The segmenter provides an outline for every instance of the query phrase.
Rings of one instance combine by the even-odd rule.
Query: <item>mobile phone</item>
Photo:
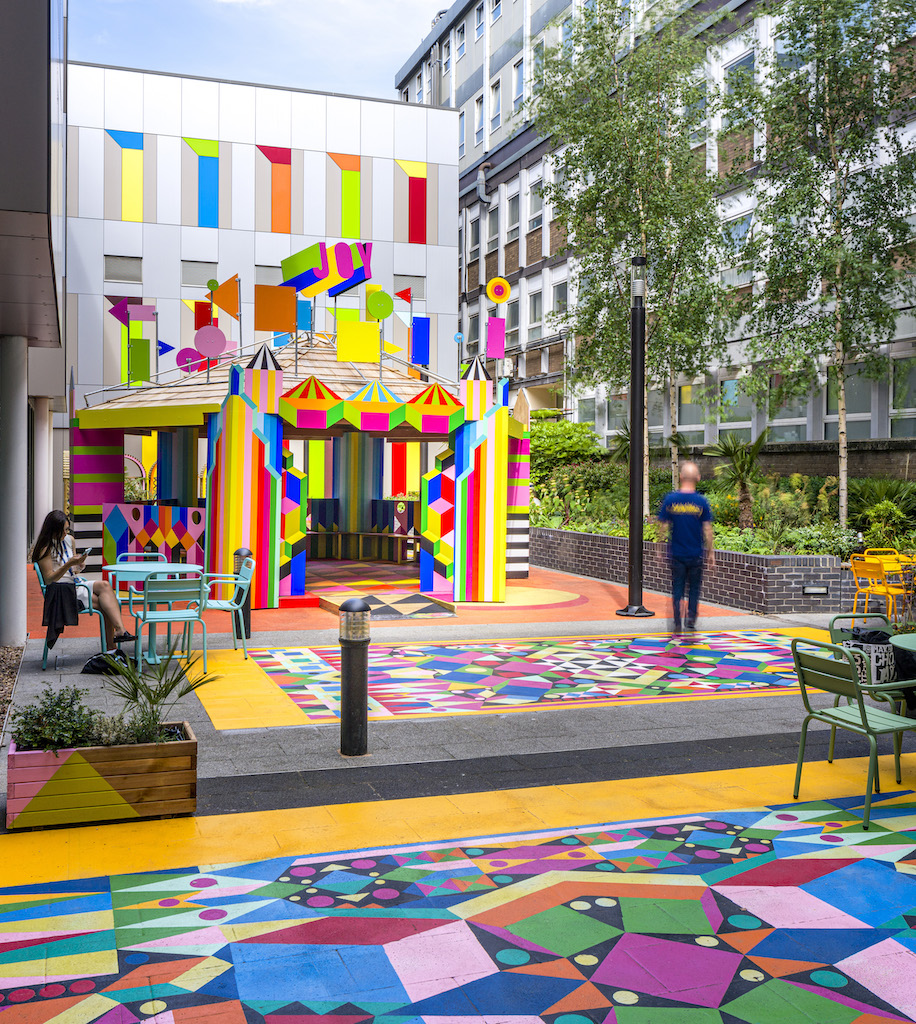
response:
[[[96,549],[92,547],[85,549],[82,553],[85,558],[95,553]]]

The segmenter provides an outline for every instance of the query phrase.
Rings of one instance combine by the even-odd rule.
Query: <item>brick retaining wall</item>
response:
[[[838,557],[823,555],[757,555],[717,550],[715,569],[704,576],[703,601],[764,614],[847,611],[851,609],[854,590],[851,574],[842,568]],[[530,531],[530,562],[534,565],[623,584],[627,582],[628,542],[626,538],[532,527]],[[670,587],[666,545],[645,541],[643,583],[645,590],[668,592]],[[828,586],[827,596],[804,595],[803,586]]]

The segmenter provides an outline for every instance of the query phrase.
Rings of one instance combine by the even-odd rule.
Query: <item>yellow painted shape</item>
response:
[[[148,435],[141,436],[141,461],[147,474],[147,479],[158,459],[158,442],[157,431],[154,430]]]
[[[245,660],[242,650],[208,651],[208,670],[220,677],[196,692],[215,729],[276,727],[281,726],[302,726],[305,722],[304,714],[281,688],[250,658]]]
[[[419,161],[396,160],[396,163],[409,177],[422,178],[427,178],[427,163]]]
[[[815,640],[822,642],[830,642],[830,635],[829,630],[820,629],[808,627],[796,627],[794,628],[783,628],[767,630],[769,632],[794,638],[797,637]]]
[[[206,414],[220,411],[220,402],[207,402],[193,405],[141,406],[110,408],[103,406],[81,410],[76,414],[81,429],[104,428],[195,426],[203,424]]]
[[[407,442],[406,477],[407,488],[408,492],[419,492],[420,488],[420,443],[416,442]]]
[[[379,362],[379,324],[364,322],[343,320],[338,313],[337,328],[337,361],[368,362]]]
[[[193,966],[187,971],[172,980],[170,984],[190,992],[198,990],[206,985],[229,969],[232,965],[224,960],[214,957],[209,957]]]
[[[82,976],[100,976],[118,973],[117,951],[113,950],[68,954],[64,956],[50,957],[34,960],[4,963],[2,972],[5,977],[30,978],[43,975],[49,978],[76,978]],[[77,927],[81,930],[88,930],[80,917],[70,919],[71,928]]]
[[[25,935],[34,932],[44,935],[65,934],[73,934],[73,915],[66,914],[53,917],[45,917],[34,920],[28,919],[7,922],[0,931],[0,937],[13,933]],[[112,929],[114,925],[113,910],[103,910],[94,912],[80,913],[79,918],[80,928],[89,931],[100,931]],[[49,895],[41,894],[19,894],[17,898],[19,902],[30,902],[40,900],[49,904],[61,898],[58,894]],[[76,898],[80,895],[96,895],[96,893],[78,894],[66,894],[67,899]]]
[[[122,221],[129,221],[142,222],[143,218],[143,150],[138,150],[122,148]]]
[[[106,1012],[116,1008],[120,1005],[117,1001],[100,993],[92,993],[83,1000],[53,1016],[53,1024],[88,1024],[99,1019]],[[65,975],[69,979],[71,975]],[[116,973],[116,968],[112,973]]]
[[[659,777],[594,782],[475,794],[466,794],[154,821],[148,820],[108,825],[101,834],[97,828],[74,828],[49,832],[0,834],[0,849],[6,885],[44,884],[55,880],[172,869],[189,863],[207,871],[239,862],[365,848],[367,834],[375,846],[450,840],[544,828],[573,828],[602,823],[760,807],[791,800],[795,771],[794,763]],[[867,757],[805,763],[800,798],[806,802],[863,794],[867,768]],[[882,784],[888,796],[894,792],[892,755],[879,757]],[[904,779],[912,780],[916,772],[916,753],[905,753],[901,759]]]

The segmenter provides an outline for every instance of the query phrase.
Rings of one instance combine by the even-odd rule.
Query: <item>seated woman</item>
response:
[[[125,630],[121,615],[120,605],[112,587],[107,581],[90,581],[79,575],[84,566],[89,551],[74,555],[73,540],[69,532],[69,519],[63,511],[53,510],[46,516],[32,550],[32,561],[37,562],[46,584],[71,580],[82,583],[90,588],[93,607],[101,611],[105,620],[107,653],[114,655],[118,653],[115,644],[135,640],[135,636]],[[88,607],[86,590],[81,586],[77,591],[77,598],[83,611]]]

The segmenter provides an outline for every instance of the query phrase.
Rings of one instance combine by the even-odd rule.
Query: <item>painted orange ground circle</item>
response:
[[[472,606],[476,609],[486,608],[495,610],[524,608],[529,609],[538,609],[556,606],[568,606],[586,603],[588,599],[582,595],[571,592],[544,588],[520,587],[513,587],[509,585],[506,589],[506,601],[501,603],[476,603]]]

